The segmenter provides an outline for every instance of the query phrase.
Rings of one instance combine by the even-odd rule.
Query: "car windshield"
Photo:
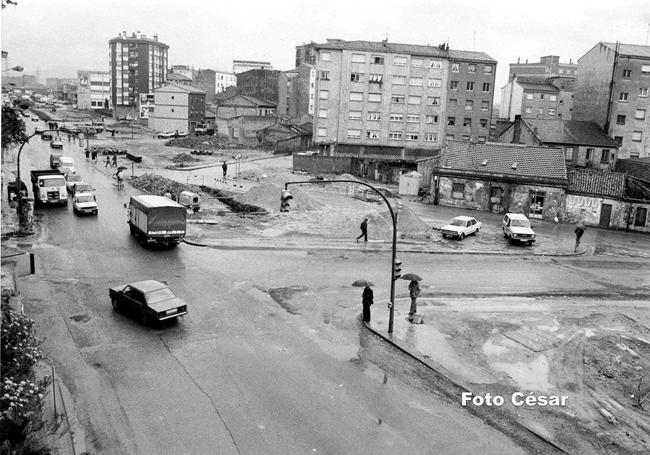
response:
[[[73,165],[73,160],[69,159],[64,159],[63,157],[60,161],[63,166],[72,167]]]
[[[77,197],[77,202],[82,203],[90,202],[94,202],[94,197],[91,195],[84,195]]]
[[[80,192],[88,192],[92,191],[92,188],[90,184],[76,184],[75,187],[75,191]]]
[[[150,292],[146,294],[146,300],[148,304],[157,303],[166,300],[172,299],[176,297],[173,293],[169,288],[162,288],[157,290]]]
[[[451,223],[449,223],[453,226],[465,226],[466,222],[463,220],[457,219],[453,219]]]
[[[530,227],[530,224],[528,220],[512,220],[511,222],[511,226],[516,227]]]

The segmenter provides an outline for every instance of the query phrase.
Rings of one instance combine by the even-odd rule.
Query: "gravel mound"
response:
[[[252,188],[247,192],[236,196],[235,200],[241,203],[253,205],[260,207],[270,212],[278,212],[280,208],[280,197],[283,187],[274,183],[266,182]],[[297,188],[289,188],[293,198],[290,205],[290,210],[319,210],[323,205],[304,192]]]

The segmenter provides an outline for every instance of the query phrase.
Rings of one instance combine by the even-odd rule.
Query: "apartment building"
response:
[[[450,51],[446,45],[432,46],[362,41],[329,40],[325,43],[316,45],[316,95],[314,111],[314,142],[325,152],[341,148],[353,151],[365,147],[383,147],[384,153],[405,148],[436,150],[442,146],[446,136],[478,140],[481,128],[486,132],[480,135],[487,138],[489,131],[489,120],[491,112],[496,62],[484,53]],[[450,110],[448,103],[451,98],[457,105]],[[452,77],[456,83],[452,89],[449,82]],[[462,94],[458,94],[460,87],[464,88]],[[457,116],[460,123],[454,124]]]
[[[169,46],[159,41],[156,34],[152,39],[138,32],[129,36],[123,32],[109,41],[109,63],[111,83],[111,104],[115,118],[128,118],[135,119],[139,117],[138,112],[139,94],[152,94],[156,88],[160,87],[167,79],[168,51]]]
[[[531,63],[526,59],[525,63],[521,63],[520,59],[515,63],[510,63],[509,74],[509,80],[511,80],[516,76],[525,76],[540,77],[544,78],[557,76],[577,78],[578,65],[569,60],[569,63],[561,63],[559,56],[550,55],[541,57],[539,62]]]
[[[527,77],[515,76],[508,84],[501,89],[502,96],[499,112],[499,118],[513,121],[517,115],[528,119],[559,119],[570,120],[572,116],[575,85],[575,79],[555,77],[549,78]]]
[[[579,79],[577,80],[573,118],[577,120],[591,120],[599,124],[609,136],[614,138],[620,145],[617,158],[650,158],[650,104],[648,95],[650,90],[650,46],[604,42],[600,42],[578,60]]]
[[[277,115],[287,115],[287,76],[283,71],[264,69],[252,69],[236,75],[237,79],[237,87],[239,94],[270,102],[277,105]]]
[[[316,61],[316,47],[318,44],[312,41],[311,43],[296,46],[296,55],[295,66],[298,67],[303,64],[311,65],[315,65]]]
[[[77,105],[78,109],[106,109],[110,108],[110,99],[111,95],[110,86],[110,73],[107,71],[77,71],[77,81],[78,86],[77,95]]]
[[[154,90],[155,102],[155,108],[149,114],[149,127],[157,131],[177,131],[193,132],[197,124],[204,122],[205,116],[205,92],[189,85],[172,83],[168,83]]]
[[[228,87],[237,86],[237,76],[233,73],[222,71],[217,70],[215,73],[215,92],[216,94],[224,92]]]
[[[270,70],[274,70],[270,62],[261,61],[241,60],[233,60],[233,68],[232,73],[236,74],[255,69]]]
[[[306,64],[301,64],[293,70],[284,71],[287,81],[287,94],[286,101],[287,111],[286,113],[289,118],[294,118],[306,114],[313,116],[314,112],[316,72],[313,66]]]

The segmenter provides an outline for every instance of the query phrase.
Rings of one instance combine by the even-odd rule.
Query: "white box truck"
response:
[[[186,233],[186,225],[187,211],[185,207],[164,196],[147,195],[131,196],[128,208],[128,221],[130,232],[144,244],[153,243],[165,244],[171,246],[177,245],[184,237]]]

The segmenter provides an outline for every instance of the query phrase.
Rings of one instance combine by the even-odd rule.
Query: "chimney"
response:
[[[520,57],[518,57],[517,64],[520,64]]]
[[[572,60],[570,57],[569,64],[572,64]]]
[[[526,59],[525,63],[528,64],[528,59]]]
[[[514,126],[513,136],[512,143],[514,144],[518,144],[520,143],[521,135],[521,115],[515,115]]]
[[[155,34],[154,33],[153,38],[155,41],[158,41],[158,36],[159,35]]]

